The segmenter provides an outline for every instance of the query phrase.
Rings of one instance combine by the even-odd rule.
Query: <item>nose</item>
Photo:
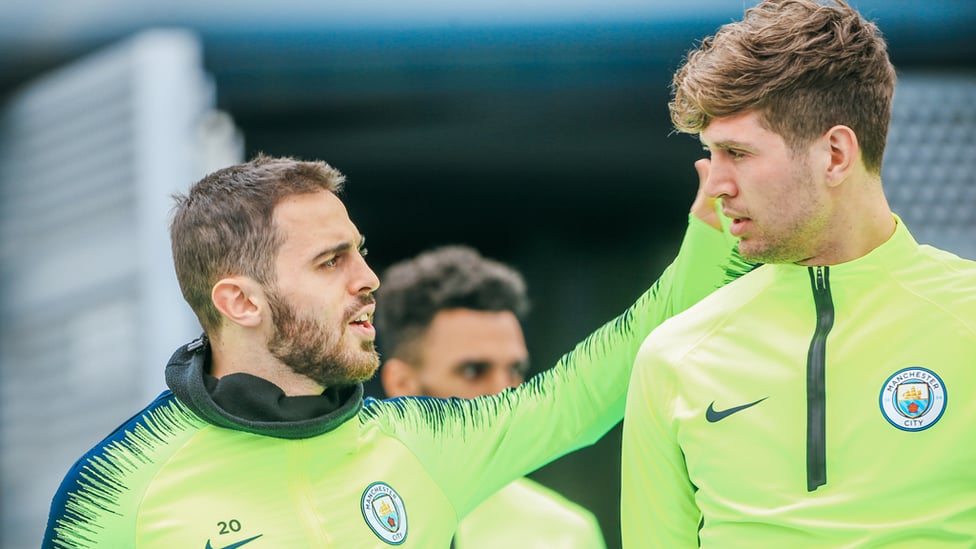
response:
[[[513,369],[509,367],[495,368],[495,377],[494,375],[496,389],[495,392],[497,393],[509,388],[517,387],[523,381],[520,375]]]
[[[513,373],[510,368],[499,365],[492,367],[487,377],[483,379],[482,393],[487,395],[498,394],[506,389],[518,386],[520,382]]]
[[[378,277],[368,265],[364,257],[357,254],[358,260],[356,276],[353,279],[353,293],[359,293],[363,292],[370,293],[374,292],[380,287],[380,281]]]
[[[704,174],[699,171],[700,178],[704,175],[703,191],[708,198],[716,199],[735,196],[737,189],[734,181],[733,170],[729,163],[722,159],[713,157],[708,163]]]

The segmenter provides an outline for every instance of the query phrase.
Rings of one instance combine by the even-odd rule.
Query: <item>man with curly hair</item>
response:
[[[524,278],[509,265],[484,257],[472,247],[453,245],[432,249],[392,265],[382,275],[375,318],[385,358],[380,374],[385,393],[391,397],[418,395],[440,398],[472,398],[493,395],[522,384],[529,372],[529,358],[521,323],[530,308]],[[523,477],[496,492],[460,521],[452,546],[456,549],[507,547],[531,548],[598,549],[606,546],[598,522],[591,512],[543,485]]]

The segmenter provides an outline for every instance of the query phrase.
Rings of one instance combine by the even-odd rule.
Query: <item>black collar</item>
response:
[[[203,337],[177,349],[166,368],[166,382],[178,399],[200,417],[213,425],[272,437],[293,439],[306,438],[329,432],[355,416],[362,407],[364,390],[362,384],[330,387],[320,395],[289,397],[278,387],[269,381],[247,374],[231,374],[218,379],[209,374],[210,350],[207,338]]]

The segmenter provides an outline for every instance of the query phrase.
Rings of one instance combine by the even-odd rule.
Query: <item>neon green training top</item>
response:
[[[642,346],[633,373],[624,422],[622,458],[622,534],[625,548],[790,548],[970,548],[976,546],[976,405],[976,263],[930,247],[918,245],[899,219],[896,231],[888,241],[860,259],[833,266],[765,265],[731,283],[653,332]]]
[[[496,492],[460,521],[451,549],[494,549],[501,548],[536,549],[605,549],[606,544],[595,516],[589,511],[542,485],[527,478],[522,478],[511,483]]]
[[[53,501],[43,548],[196,548],[200,549],[323,548],[357,549],[396,546],[427,549],[448,547],[459,518],[506,484],[569,452],[595,442],[622,418],[627,384],[638,347],[653,327],[721,285],[729,250],[724,235],[694,218],[677,260],[631,308],[590,335],[554,367],[513,390],[472,400],[412,397],[382,401],[362,398],[362,385],[329,388],[322,396],[288,397],[267,381],[241,373],[216,379],[208,375],[210,349],[205,337],[179,349],[166,367],[168,390],[80,459],[68,473]]]

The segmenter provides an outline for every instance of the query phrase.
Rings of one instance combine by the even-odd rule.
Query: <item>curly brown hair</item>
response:
[[[826,3],[815,0],[766,0],[746,11],[743,20],[722,26],[715,35],[704,39],[699,48],[690,52],[672,82],[671,118],[678,131],[699,134],[715,117],[725,117],[753,110],[757,111],[764,126],[782,136],[795,151],[835,125],[846,125],[857,134],[866,168],[873,173],[880,173],[891,111],[895,72],[879,29],[842,0],[833,0]]]
[[[377,296],[376,323],[384,343],[383,347],[387,356],[416,364],[421,362],[419,341],[439,312],[458,308],[490,312],[510,311],[521,320],[529,309],[526,284],[521,274],[506,264],[484,257],[474,248],[461,245],[449,245],[433,249],[391,265],[383,274]]]
[[[271,157],[260,154],[251,161],[222,169],[206,176],[191,187],[187,194],[174,194],[175,204],[170,228],[172,252],[178,281],[185,299],[197,316],[205,332],[212,336],[220,326],[221,318],[211,299],[212,286],[221,278],[232,275],[248,276],[263,284],[273,283],[275,278],[274,259],[283,238],[273,224],[273,209],[285,197],[325,190],[339,194],[346,179],[339,171],[323,162],[302,161],[287,157]]]

